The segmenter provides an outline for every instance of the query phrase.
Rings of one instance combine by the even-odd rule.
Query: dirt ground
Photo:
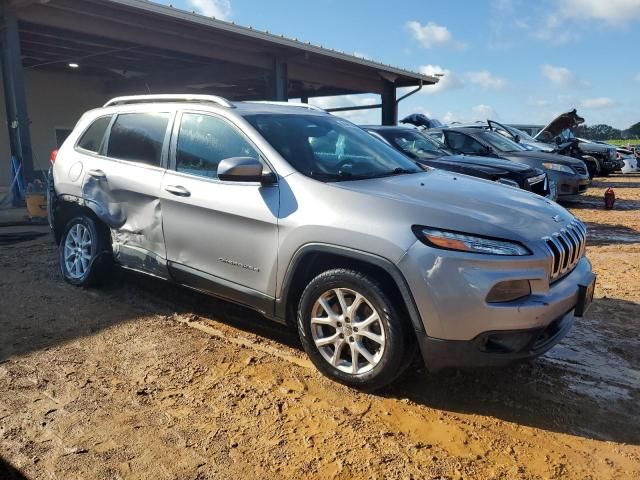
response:
[[[566,205],[589,226],[589,256],[598,275],[597,297],[587,317],[579,321],[567,339],[541,359],[500,370],[429,374],[417,365],[395,385],[377,394],[358,393],[323,378],[305,358],[295,335],[255,314],[163,282],[120,271],[112,286],[102,290],[77,289],[64,283],[58,272],[55,248],[48,236],[0,247],[0,478],[24,479],[262,479],[279,478],[578,479],[640,479],[640,174],[597,181],[585,197]],[[618,199],[614,211],[604,211],[602,197],[605,187],[614,186]]]

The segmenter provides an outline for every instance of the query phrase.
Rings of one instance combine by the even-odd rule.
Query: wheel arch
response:
[[[80,215],[86,215],[92,218],[98,226],[102,226],[106,230],[108,227],[100,218],[93,209],[80,199],[72,196],[63,195],[55,198],[51,205],[50,217],[49,221],[56,244],[60,243],[65,228],[68,222],[73,218]]]
[[[327,244],[307,244],[298,249],[290,261],[285,274],[275,306],[275,316],[284,319],[289,325],[294,325],[296,316],[295,311],[302,292],[309,281],[317,275],[333,268],[351,268],[370,275],[377,279],[399,305],[403,312],[409,319],[413,330],[420,333],[426,332],[413,297],[406,280],[396,265],[388,259],[369,253],[350,248]]]

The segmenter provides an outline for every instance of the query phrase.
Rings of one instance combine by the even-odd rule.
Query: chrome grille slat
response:
[[[543,238],[543,244],[550,258],[550,282],[555,281],[572,271],[584,254],[586,249],[586,227],[580,222],[576,220],[567,225],[566,227]]]
[[[572,251],[570,263],[573,264],[577,260],[579,252],[580,247],[580,243],[577,237],[572,228],[568,228],[566,232],[569,239],[572,245]]]

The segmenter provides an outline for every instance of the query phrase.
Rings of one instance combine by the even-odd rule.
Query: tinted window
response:
[[[118,116],[110,132],[107,156],[155,166],[160,166],[162,148],[169,119],[169,113],[135,113],[133,114],[122,114]]]
[[[403,155],[350,122],[331,116],[278,114],[258,114],[245,117],[289,164],[303,174],[323,181],[350,180],[418,172],[422,170],[414,163]]]
[[[212,116],[196,114],[183,114],[177,141],[176,156],[176,170],[180,172],[212,178],[217,178],[217,166],[222,160],[233,157],[247,157],[260,158],[257,152],[239,132],[224,120]]]
[[[437,158],[449,154],[445,146],[441,144],[436,140],[416,132],[409,130],[404,131],[398,130],[384,130],[379,132],[381,135],[408,155],[413,158]]]
[[[468,135],[457,132],[452,132],[448,131],[446,135],[449,146],[454,150],[465,153],[486,153],[486,147],[482,144]]]
[[[112,118],[110,115],[105,117],[100,117],[93,122],[85,132],[78,143],[79,147],[92,152],[98,152],[105,134],[107,128]],[[58,130],[56,134],[58,141]]]
[[[494,132],[484,131],[481,135],[483,139],[499,151],[506,152],[510,152],[521,151],[526,150],[522,146]]]

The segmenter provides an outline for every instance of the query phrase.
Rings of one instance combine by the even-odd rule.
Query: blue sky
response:
[[[606,123],[618,128],[626,128],[640,119],[640,0],[507,0],[465,1],[403,0],[392,3],[384,0],[268,0],[175,0],[159,2],[188,10],[285,35],[408,69],[445,75],[439,86],[431,87],[401,103],[400,115],[421,111],[444,121],[470,121],[491,118],[514,123],[546,124],[554,115],[575,107],[589,124]],[[315,102],[325,107],[379,102],[379,98],[369,95],[324,99]],[[372,111],[361,111],[346,115],[356,122],[379,123],[379,113]]]

